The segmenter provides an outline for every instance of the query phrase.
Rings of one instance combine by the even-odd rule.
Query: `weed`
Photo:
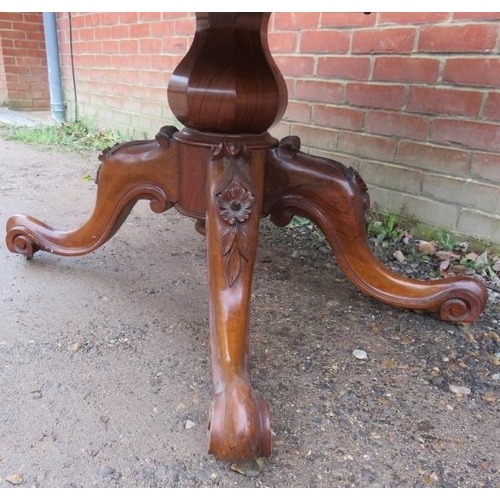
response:
[[[375,211],[371,214],[373,215],[368,227],[368,234],[375,239],[375,244],[381,244],[385,242],[392,245],[401,240],[405,233],[403,227],[398,220],[398,216],[394,214],[385,214]]]
[[[445,250],[449,251],[454,250],[457,245],[457,243],[454,238],[452,234],[446,231],[441,230],[437,230],[439,231],[436,231],[436,237],[437,241],[442,249]]]
[[[64,122],[59,125],[50,125],[38,127],[27,127],[9,126],[3,127],[3,133],[6,139],[29,143],[34,143],[53,146],[56,145],[60,147],[64,150],[79,151],[98,151],[114,145],[122,140],[118,133],[100,128],[90,126],[80,121],[69,124]]]

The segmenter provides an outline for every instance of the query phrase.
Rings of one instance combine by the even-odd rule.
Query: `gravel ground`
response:
[[[241,476],[206,452],[206,415],[211,401],[205,240],[194,231],[194,222],[172,211],[157,216],[141,202],[115,237],[89,256],[66,258],[40,253],[30,262],[0,246],[1,295],[0,300],[0,488],[57,487],[166,487],[251,488],[300,487],[487,488],[500,487],[499,381],[500,377],[500,307],[493,289],[485,312],[473,326],[447,324],[432,316],[391,307],[361,294],[345,277],[313,227],[279,229],[263,220],[252,297],[251,371],[253,384],[269,401],[274,450],[258,477]],[[94,206],[95,184],[82,179],[97,168],[97,154],[78,155],[0,140],[0,225],[13,213],[28,213],[62,229],[80,227]],[[391,267],[399,265],[387,248],[379,254]],[[428,267],[409,266],[414,274],[436,272]]]

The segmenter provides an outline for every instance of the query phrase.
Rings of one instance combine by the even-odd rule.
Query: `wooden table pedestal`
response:
[[[248,329],[251,284],[256,253],[260,218],[269,216],[276,225],[285,226],[296,214],[310,219],[322,229],[344,273],[363,293],[396,306],[436,313],[445,321],[472,322],[480,313],[486,304],[486,292],[483,283],[470,278],[453,278],[430,281],[411,280],[390,271],[375,258],[366,242],[369,199],[366,186],[356,171],[337,162],[301,152],[299,137],[286,137],[280,142],[269,135],[268,129],[282,117],[287,103],[286,84],[271,57],[267,43],[268,13],[199,13],[193,45],[173,74],[168,89],[169,106],[185,128],[163,127],[153,140],[125,142],[101,153],[95,211],[81,228],[71,231],[56,230],[30,216],[14,215],[7,223],[7,245],[10,250],[31,257],[39,250],[65,256],[76,256],[94,251],[114,235],[139,199],[151,200],[151,209],[159,213],[173,207],[196,220],[196,228],[207,237],[212,366],[214,387],[214,400],[209,421],[209,451],[224,461],[237,462],[268,456],[271,452],[271,433],[268,408],[264,398],[251,386],[248,363]]]

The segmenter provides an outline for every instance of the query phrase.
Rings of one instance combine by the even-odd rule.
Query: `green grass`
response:
[[[64,122],[59,125],[51,125],[36,127],[11,126],[7,125],[1,127],[2,136],[6,139],[26,143],[33,143],[50,146],[57,146],[64,150],[71,151],[98,151],[114,145],[123,140],[119,133],[96,127],[93,127],[81,121],[69,124]]]

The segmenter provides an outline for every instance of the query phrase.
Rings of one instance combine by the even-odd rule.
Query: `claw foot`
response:
[[[256,459],[270,456],[271,450],[271,433],[268,407],[266,402],[262,396],[251,388],[249,384],[242,382],[234,382],[222,392],[215,395],[215,399],[210,412],[208,429],[209,441],[209,452],[226,461],[239,463],[250,462]]]

